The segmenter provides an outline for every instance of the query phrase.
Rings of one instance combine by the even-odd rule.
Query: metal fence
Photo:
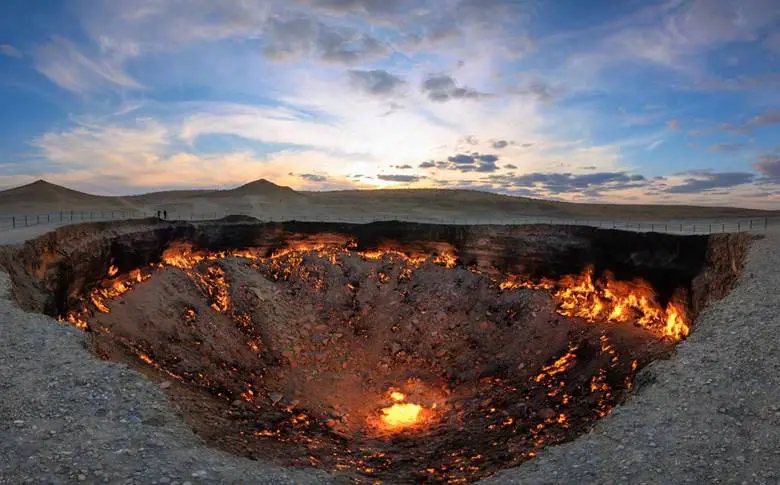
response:
[[[701,219],[693,220],[643,221],[603,219],[560,218],[539,216],[519,216],[502,214],[491,216],[466,216],[455,214],[448,216],[429,216],[420,214],[366,213],[355,216],[316,216],[304,213],[256,212],[226,210],[219,212],[194,212],[168,211],[168,220],[185,220],[192,221],[215,220],[230,215],[240,215],[251,216],[263,221],[278,222],[287,221],[360,223],[394,220],[422,223],[464,225],[515,225],[532,224],[588,226],[607,229],[614,229],[647,232],[660,232],[678,234],[706,234],[754,231],[765,231],[775,228],[780,228],[780,217],[762,217],[713,220]],[[0,216],[0,232],[30,227],[47,225],[55,227],[86,222],[135,219],[157,217],[157,212],[146,212],[134,210],[110,209],[97,209],[93,210],[71,210],[43,213]]]

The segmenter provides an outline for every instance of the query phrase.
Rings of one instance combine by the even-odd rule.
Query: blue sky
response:
[[[0,15],[0,186],[9,187],[41,178],[91,192],[113,194],[185,187],[227,188],[261,177],[300,189],[428,187],[462,187],[563,200],[584,201],[718,204],[780,209],[780,3],[775,0],[563,1],[541,0],[126,0],[3,0]]]

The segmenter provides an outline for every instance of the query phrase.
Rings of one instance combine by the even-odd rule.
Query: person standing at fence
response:
[[[160,219],[161,217],[161,212],[159,209],[157,212],[157,218]]]
[[[167,210],[165,210],[163,211],[164,215],[164,219],[166,220],[168,219]]]

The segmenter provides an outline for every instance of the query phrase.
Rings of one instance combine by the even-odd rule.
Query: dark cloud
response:
[[[738,151],[745,147],[745,143],[723,143],[721,144],[716,144],[709,146],[710,150],[714,152],[725,153],[733,153]]]
[[[471,88],[457,86],[455,79],[448,75],[443,74],[430,76],[421,84],[421,91],[426,94],[431,101],[438,102],[443,102],[460,99],[476,99],[487,96],[487,94],[479,92]]]
[[[412,166],[407,164],[402,164],[404,165],[396,165],[392,167],[398,169],[403,170],[411,169],[413,168]]]
[[[684,179],[682,184],[671,186],[664,190],[669,193],[695,193],[709,191],[713,189],[732,187],[752,182],[755,178],[755,174],[739,172],[722,172],[700,171],[691,171],[678,174],[689,177]]]
[[[464,136],[463,141],[465,143],[473,146],[479,144],[479,140],[473,135],[469,135],[465,137]]]
[[[428,168],[432,168],[436,167],[436,162],[435,162],[431,160],[423,162],[417,167],[426,169]]]
[[[480,154],[475,152],[470,155],[464,154],[457,154],[457,155],[448,157],[448,161],[457,164],[473,164],[479,162],[483,162],[492,163],[496,162],[500,158],[496,155],[490,154]]]
[[[554,88],[549,84],[540,80],[536,80],[528,82],[524,81],[518,86],[513,86],[509,88],[509,92],[518,95],[532,97],[538,101],[548,103],[557,97],[559,93],[558,89]]]
[[[325,182],[329,180],[330,179],[326,176],[314,174],[305,173],[303,174],[299,174],[297,175],[298,177],[307,181],[314,182]]]
[[[511,169],[517,169],[518,167],[516,165],[512,164],[508,164],[504,165],[504,168]]]
[[[401,182],[410,183],[418,181],[426,177],[413,175],[395,174],[381,174],[377,176],[378,180],[397,182]]]
[[[755,170],[769,178],[780,180],[780,155],[776,154],[763,154],[765,155],[760,155],[758,161],[754,165]]]
[[[447,162],[440,161],[435,163],[436,167],[440,169],[453,170],[464,172],[494,172],[498,170],[496,163],[499,159],[498,155],[488,154],[482,154],[475,152],[471,154],[459,154],[448,157]],[[430,169],[430,164],[426,166]]]
[[[386,95],[395,93],[399,89],[406,84],[403,79],[384,70],[349,70],[348,75],[353,86],[362,91],[374,95]]]
[[[594,194],[605,191],[618,190],[634,187],[640,187],[648,184],[647,179],[641,175],[634,175],[623,172],[602,172],[582,175],[567,173],[538,173],[533,173],[515,176],[507,175],[497,175],[489,177],[493,182],[500,183],[512,188],[522,187],[539,188],[554,193],[582,192],[588,191]]]
[[[492,143],[492,147],[495,149],[503,149],[505,148],[512,143],[512,142],[505,140],[494,140]]]
[[[529,148],[534,146],[534,143],[524,143],[520,145],[520,146],[524,148]]]
[[[306,57],[315,57],[327,62],[347,64],[379,57],[386,54],[388,50],[385,44],[373,37],[350,28],[339,28],[327,26],[315,18],[301,14],[284,17],[277,16],[270,18],[266,25],[265,35],[267,42],[264,48],[264,52],[269,58],[282,60]]]

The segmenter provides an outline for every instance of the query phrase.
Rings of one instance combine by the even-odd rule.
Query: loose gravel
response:
[[[743,275],[733,292],[701,313],[692,337],[680,344],[673,359],[652,364],[640,375],[641,387],[627,402],[602,421],[588,434],[568,444],[544,449],[537,458],[485,481],[492,484],[727,483],[772,484],[780,482],[780,307],[780,234],[769,234],[752,247]],[[141,375],[121,365],[100,361],[86,350],[83,333],[55,322],[49,317],[23,312],[9,299],[10,278],[0,274],[0,484],[37,483],[203,484],[212,483],[304,484],[329,482],[327,474],[311,469],[286,470],[270,464],[237,458],[206,447],[179,417],[160,389]]]

